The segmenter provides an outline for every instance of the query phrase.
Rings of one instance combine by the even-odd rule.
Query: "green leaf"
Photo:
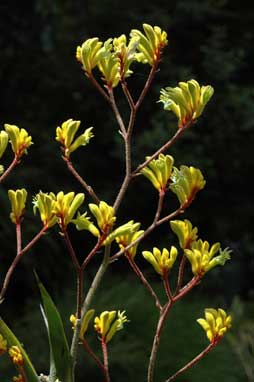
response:
[[[9,347],[14,346],[18,346],[22,354],[24,361],[24,367],[27,380],[27,381],[32,382],[37,382],[39,381],[38,376],[26,352],[19,341],[14,334],[0,317],[0,334],[7,340],[8,346]]]
[[[56,377],[62,382],[72,382],[72,359],[70,355],[69,347],[67,341],[62,321],[59,313],[54,303],[46,290],[43,285],[40,281],[37,275],[36,276],[37,280],[40,291],[43,304],[42,310],[49,337],[50,353],[50,381],[54,381]]]

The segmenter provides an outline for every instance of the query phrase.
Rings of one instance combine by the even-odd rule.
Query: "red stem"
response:
[[[13,160],[9,166],[4,172],[0,178],[0,183],[5,180],[5,179],[13,169],[19,162],[19,158],[15,155],[14,159]]]
[[[103,338],[101,341],[102,350],[103,354],[104,365],[105,375],[106,381],[104,382],[110,382],[109,368],[108,359],[107,345],[105,341],[104,340]]]
[[[86,352],[92,357],[99,367],[103,372],[105,375],[105,369],[103,364],[97,356],[92,350],[89,345],[85,339],[84,337],[82,340],[82,342],[83,346]]]
[[[148,291],[154,300],[155,302],[156,307],[161,311],[162,309],[162,307],[158,298],[158,297],[154,291],[150,284],[146,279],[144,275],[137,265],[131,257],[132,256],[126,256],[128,260],[130,265],[140,280]]]

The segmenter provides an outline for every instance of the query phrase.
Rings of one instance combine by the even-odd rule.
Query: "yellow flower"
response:
[[[120,250],[124,249],[125,248],[130,244],[140,237],[144,232],[144,230],[139,230],[140,226],[140,223],[134,223],[134,221],[130,221],[131,226],[131,230],[129,232],[120,234],[115,239],[119,246]],[[133,260],[136,255],[138,244],[136,244],[126,251],[125,255],[131,257]]]
[[[186,82],[179,82],[179,87],[172,88],[171,86],[161,90],[160,100],[164,105],[164,109],[173,112],[177,116],[178,120],[178,127],[181,128],[187,124],[193,122],[202,114],[205,107],[208,102],[214,93],[214,89],[209,85],[200,87],[199,83],[193,79]]]
[[[22,353],[18,346],[11,346],[9,350],[9,355],[11,359],[12,362],[16,365],[22,366],[24,365],[24,361]]]
[[[78,193],[76,196],[74,192],[70,192],[66,194],[64,194],[62,190],[56,196],[56,201],[55,199],[54,207],[52,212],[57,216],[59,220],[59,224],[64,227],[66,227],[72,220],[79,207],[80,207],[84,200],[85,196],[83,193]]]
[[[11,207],[12,211],[10,214],[10,218],[13,223],[18,225],[21,221],[24,213],[27,196],[27,191],[24,189],[17,189],[16,191],[12,190],[8,190],[8,196],[11,203]]]
[[[192,202],[195,197],[197,192],[204,188],[205,184],[206,183],[200,170],[195,168],[191,166],[189,167],[182,165],[179,170],[176,168],[174,168],[173,173],[171,177],[172,182],[170,188],[177,196],[182,207],[185,208]]]
[[[44,225],[48,225],[48,228],[52,226],[57,222],[57,218],[54,212],[54,207],[56,199],[56,197],[54,193],[50,192],[49,194],[41,191],[33,198],[33,210],[35,215],[37,209],[39,210],[41,219]]]
[[[69,158],[71,153],[75,151],[78,147],[87,145],[92,137],[94,136],[91,130],[94,129],[91,127],[85,130],[83,134],[82,134],[74,140],[75,135],[80,126],[81,121],[75,121],[72,119],[68,119],[68,120],[62,123],[61,127],[58,126],[56,130],[56,140],[60,142],[63,148],[64,154],[65,157]]]
[[[89,76],[94,68],[97,66],[102,54],[104,53],[104,48],[102,47],[103,43],[96,37],[94,38],[90,38],[85,41],[82,45],[83,46],[78,46],[76,52],[76,56],[77,60],[83,64],[83,68],[87,75]]]
[[[135,55],[137,60],[143,63],[147,63],[152,66],[157,65],[160,59],[163,48],[167,45],[168,41],[166,32],[161,30],[161,28],[157,26],[152,27],[151,25],[147,24],[143,24],[143,27],[145,34],[138,30],[134,29],[131,31],[130,36],[133,38],[138,38],[139,42],[137,48],[139,52]]]
[[[177,256],[178,252],[176,248],[177,247],[172,246],[170,250],[170,252],[165,248],[163,248],[162,253],[158,248],[154,247],[153,252],[147,251],[143,251],[142,254],[145,259],[153,266],[156,272],[162,276],[163,276],[169,272],[169,271],[173,266]]]
[[[7,339],[6,341],[0,333],[0,355],[4,354],[7,350]]]
[[[88,326],[93,316],[95,311],[94,309],[91,309],[87,311],[83,317],[82,320],[80,331],[80,336],[79,334],[80,339],[83,339],[86,332],[88,328]],[[75,329],[77,323],[77,319],[76,316],[72,314],[70,317],[70,322],[71,322],[73,326],[72,329]]]
[[[198,231],[197,226],[193,228],[191,222],[186,219],[183,221],[180,220],[170,221],[170,225],[172,230],[177,236],[179,240],[180,247],[183,249],[191,248],[190,247],[192,243],[192,242],[196,241],[198,236],[197,235]]]
[[[121,69],[120,66],[120,62],[117,55],[114,51],[112,51],[113,48],[112,43],[112,39],[108,39],[104,44],[103,46],[104,48],[104,52],[100,59],[98,63],[98,67],[100,71],[102,74],[102,78],[109,88],[117,86],[121,78],[121,74],[120,73]]]
[[[168,187],[170,178],[172,173],[172,169],[174,161],[173,157],[169,155],[160,154],[158,158],[153,160],[145,167],[141,170],[141,172],[145,177],[149,179],[155,188],[159,191],[163,190],[166,191]],[[149,157],[145,158],[148,159]]]
[[[116,316],[116,311],[105,311],[101,313],[99,317],[95,317],[94,323],[94,327],[96,331],[100,336],[103,342],[107,343],[111,340],[115,333],[123,328],[123,324],[128,321],[126,316],[125,315],[125,311],[122,312],[118,311],[117,314],[117,319]]]
[[[114,209],[105,202],[104,201],[100,201],[99,205],[93,204],[94,203],[89,204],[89,209],[96,219],[98,226],[103,233],[107,233],[108,231],[113,225],[116,219],[114,215]]]
[[[113,39],[113,48],[117,58],[118,58],[120,66],[120,76],[121,80],[123,80],[128,77],[133,73],[130,69],[130,65],[136,60],[136,50],[139,42],[139,38],[135,37],[130,39],[128,46],[127,44],[127,40],[125,35],[124,34],[119,37]]]
[[[14,376],[13,378],[13,382],[26,382],[24,378],[24,375],[23,377],[20,373],[18,376]]]
[[[197,321],[202,327],[205,331],[208,338],[211,343],[215,343],[223,337],[226,331],[228,331],[231,327],[232,318],[231,316],[226,314],[224,310],[219,308],[218,310],[212,308],[209,308],[205,309],[205,319],[203,318],[198,319]]]
[[[9,137],[6,131],[2,130],[1,132],[0,130],[0,160],[3,155],[6,149],[8,143]]]
[[[207,272],[211,269],[218,265],[224,265],[226,261],[230,259],[230,252],[232,251],[227,248],[222,251],[219,243],[213,244],[211,248],[208,242],[206,241],[203,242],[200,238],[199,240],[191,244],[191,249],[185,249],[185,254],[191,264],[193,274],[201,277]],[[214,255],[219,252],[217,256]]]
[[[22,155],[27,153],[27,148],[31,146],[33,144],[31,135],[29,136],[26,130],[22,128],[21,129],[15,125],[5,124],[4,126],[7,133],[10,139],[11,144],[12,148],[13,151],[19,159]]]

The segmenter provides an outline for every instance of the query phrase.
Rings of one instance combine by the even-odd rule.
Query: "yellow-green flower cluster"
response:
[[[83,339],[85,334],[87,331],[89,324],[91,320],[94,315],[95,310],[93,309],[89,309],[91,310],[88,310],[82,319],[80,331],[80,335],[79,336],[81,340]],[[70,317],[70,322],[72,323],[73,327],[73,329],[75,329],[77,322],[77,318],[76,316],[72,314]]]
[[[94,323],[94,327],[96,331],[100,336],[101,340],[105,343],[107,343],[110,341],[117,331],[123,329],[123,324],[128,321],[126,316],[125,315],[125,311],[122,312],[118,311],[119,312],[113,311],[105,311],[100,314],[100,316],[95,317]]]
[[[18,159],[20,159],[22,155],[27,153],[27,149],[33,144],[31,135],[29,136],[26,130],[15,125],[5,124],[4,126],[7,133],[9,137],[12,149]]]
[[[177,116],[178,120],[178,125],[180,129],[187,124],[194,121],[202,114],[205,107],[208,102],[214,93],[214,89],[209,85],[200,87],[199,83],[193,79],[186,82],[179,82],[179,86],[174,88],[170,87],[161,90],[160,100],[164,105],[164,109],[173,112]]]
[[[138,51],[140,52],[136,54],[137,61],[144,63],[147,63],[152,66],[157,65],[160,59],[163,48],[168,44],[167,35],[166,31],[162,31],[160,27],[156,26],[152,27],[151,25],[147,24],[143,24],[144,34],[140,31],[135,29],[131,31],[130,36],[133,38],[139,38]]]
[[[145,34],[138,30],[131,30],[129,44],[125,35],[113,39],[111,38],[103,42],[96,37],[86,40],[82,45],[77,47],[76,54],[76,58],[82,65],[85,72],[88,77],[91,77],[93,70],[97,67],[101,73],[103,81],[105,82],[108,88],[113,88],[130,76],[132,72],[130,68],[131,64],[135,61],[146,63],[148,63],[153,66],[158,64],[162,50],[167,45],[167,34],[158,27],[157,26],[153,27],[147,24],[143,24]]]
[[[83,193],[79,193],[75,195],[75,193],[74,192],[70,192],[66,194],[64,194],[62,190],[56,196],[52,211],[55,216],[57,216],[59,220],[59,224],[64,227],[66,227],[72,220],[79,207],[80,207],[84,200],[85,196]]]
[[[0,130],[0,159],[1,159],[6,149],[8,143],[9,137],[6,131],[2,130],[1,132]]]
[[[180,220],[170,221],[170,225],[173,232],[177,235],[179,242],[180,247],[185,250],[185,249],[189,249],[192,243],[197,240],[197,238],[198,228],[196,227],[193,228],[191,222],[186,219],[183,221]]]
[[[141,172],[144,176],[150,180],[153,185],[159,192],[162,190],[166,191],[168,187],[170,178],[171,177],[174,160],[172,156],[168,155],[160,154],[158,158],[151,161],[150,162],[147,166],[142,169]],[[149,157],[145,158],[149,160]]]
[[[57,127],[56,132],[56,140],[60,142],[62,146],[64,153],[65,158],[69,158],[71,153],[81,146],[83,146],[87,145],[92,137],[94,136],[92,132],[92,127],[89,128],[84,131],[84,133],[79,136],[75,139],[75,135],[80,126],[81,121],[76,121],[72,119],[68,119],[68,120],[62,123],[61,127],[59,126]]]
[[[150,262],[153,267],[158,274],[162,276],[163,276],[167,275],[169,271],[173,266],[176,259],[178,252],[177,250],[173,245],[170,250],[170,252],[165,248],[163,248],[162,253],[158,248],[154,247],[153,252],[147,251],[143,251],[142,254],[145,259],[149,262]]]
[[[21,221],[24,213],[27,196],[27,191],[24,189],[17,189],[16,191],[12,190],[8,190],[8,196],[11,203],[11,210],[10,217],[11,221],[15,224],[19,224]]]
[[[119,246],[120,250],[122,250],[135,241],[144,233],[144,230],[139,230],[140,226],[140,223],[135,223],[132,221],[128,222],[131,224],[131,229],[128,230],[128,232],[117,235],[115,239]],[[134,244],[133,246],[126,251],[125,255],[133,259],[136,255],[138,244]]]
[[[219,309],[217,310],[212,308],[208,308],[206,309],[205,310],[205,318],[201,318],[197,320],[197,321],[205,331],[207,336],[207,337],[211,343],[215,343],[223,337],[226,331],[227,332],[231,327],[232,319],[230,315],[227,315],[225,311],[223,309]]]
[[[7,350],[7,341],[0,333],[0,355],[4,354]]]
[[[180,203],[183,208],[185,208],[192,202],[195,197],[197,192],[204,188],[205,184],[206,183],[200,170],[195,168],[191,166],[189,167],[182,165],[180,169],[174,168],[173,173],[171,177],[172,182],[170,188],[177,196]]]
[[[42,221],[44,226],[46,225],[50,227],[57,223],[57,218],[54,212],[54,207],[56,198],[54,193],[45,193],[41,191],[33,198],[33,205],[34,203],[33,210],[35,215],[37,209],[39,210],[41,221]]]
[[[13,346],[11,346],[9,350],[9,355],[13,364],[17,365],[18,366],[23,366],[24,364],[24,359],[21,351],[19,347],[15,345]]]
[[[201,277],[211,269],[218,265],[224,265],[226,261],[230,259],[230,255],[231,251],[227,248],[222,251],[219,243],[214,243],[211,247],[207,241],[203,241],[200,239],[192,243],[190,249],[185,249],[184,253],[190,262],[191,264],[193,274]],[[217,257],[215,255],[218,253]]]

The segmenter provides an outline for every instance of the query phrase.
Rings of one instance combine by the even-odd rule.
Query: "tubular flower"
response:
[[[33,144],[31,135],[29,136],[26,130],[22,128],[21,129],[15,125],[5,124],[4,126],[7,133],[9,137],[13,151],[19,159],[22,155],[27,153],[27,148],[31,146]]]
[[[88,326],[91,320],[94,315],[95,310],[93,309],[91,309],[87,311],[82,320],[80,331],[80,335],[79,336],[81,340],[84,338],[84,334],[85,334],[88,328]],[[73,326],[72,329],[75,329],[77,321],[77,320],[76,316],[72,314],[70,317],[70,322],[71,322]]]
[[[1,132],[0,130],[0,160],[3,155],[6,149],[8,143],[9,137],[6,131],[2,130]]]
[[[9,350],[9,355],[13,364],[20,366],[22,366],[24,365],[24,361],[22,353],[19,347],[17,346],[11,346]]]
[[[116,219],[114,215],[114,209],[105,202],[104,201],[100,201],[99,205],[93,204],[94,203],[89,204],[89,209],[96,219],[98,226],[102,232],[103,233],[107,233],[108,231],[113,225]]]
[[[157,26],[152,27],[151,25],[147,24],[143,24],[143,27],[145,34],[138,30],[134,29],[131,31],[130,36],[133,38],[138,38],[139,42],[137,48],[137,49],[140,52],[135,55],[138,62],[147,63],[152,66],[157,65],[160,59],[163,48],[167,45],[168,41],[166,32],[161,30],[161,28]]]
[[[171,177],[172,182],[170,186],[171,191],[173,191],[177,196],[182,207],[186,207],[192,202],[195,197],[197,192],[204,188],[205,184],[206,183],[200,170],[193,167],[189,167],[182,165],[179,170],[176,168],[174,168],[173,173]]]
[[[212,308],[209,308],[205,309],[205,318],[201,318],[197,320],[197,321],[205,331],[208,338],[211,343],[215,343],[215,344],[224,336],[225,332],[229,330],[231,327],[232,318],[231,316],[226,314],[224,310],[219,308],[218,310]]]
[[[79,62],[82,63],[84,71],[86,72],[87,76],[89,76],[94,68],[98,65],[99,60],[100,60],[102,55],[105,53],[105,49],[101,46],[103,46],[103,42],[99,41],[100,40],[96,37],[88,39],[81,45],[83,46],[78,46],[76,52],[76,57]]]
[[[64,194],[61,190],[56,196],[56,201],[55,199],[54,207],[52,212],[57,216],[59,220],[59,224],[65,227],[72,221],[73,217],[77,211],[78,208],[80,207],[84,200],[85,196],[83,193],[78,193],[76,196],[73,191],[66,194]]]
[[[6,341],[0,333],[0,355],[4,354],[7,350],[7,339]]]
[[[158,158],[153,160],[145,167],[141,170],[141,172],[144,176],[150,180],[153,185],[159,192],[162,190],[167,190],[171,175],[172,175],[172,171],[174,160],[172,156],[168,155],[160,154]],[[145,158],[149,160],[149,157]]]
[[[180,220],[170,221],[170,224],[171,228],[178,238],[180,247],[183,249],[189,249],[192,243],[197,240],[198,234],[197,236],[198,231],[197,226],[193,228],[191,222],[186,219],[183,221]]]
[[[83,214],[82,215],[78,213],[77,218],[72,220],[72,223],[75,224],[77,230],[85,230],[89,231],[96,237],[100,237],[100,232],[96,226],[90,221],[90,217],[87,216],[87,212],[86,212]]]
[[[153,266],[156,272],[162,276],[163,276],[169,272],[169,271],[173,266],[177,256],[178,252],[176,248],[177,247],[172,246],[170,252],[165,248],[163,248],[162,253],[159,249],[155,247],[153,248],[153,252],[147,251],[143,251],[142,254],[145,259]]]
[[[120,312],[119,310],[117,313],[117,319],[116,316],[116,311],[105,311],[101,313],[99,317],[95,317],[94,323],[94,327],[96,331],[100,336],[101,340],[106,343],[108,343],[112,338],[116,332],[122,329],[123,329],[123,324],[128,321],[127,317],[125,315],[125,311]]]
[[[64,154],[65,157],[69,158],[71,153],[75,151],[78,147],[87,145],[92,137],[94,136],[91,130],[94,129],[91,127],[85,130],[83,134],[82,134],[74,140],[75,135],[79,127],[81,122],[79,121],[75,121],[72,119],[68,119],[68,120],[62,123],[61,127],[57,127],[56,132],[56,140],[60,142],[63,148]]]
[[[214,92],[213,87],[209,85],[200,87],[199,83],[193,79],[186,82],[179,82],[179,87],[172,88],[171,86],[161,90],[160,100],[164,105],[164,110],[172,111],[176,115],[178,119],[178,127],[181,128],[187,124],[193,122],[202,114],[205,107],[208,102],[212,96]]]
[[[231,251],[227,248],[222,251],[220,247],[220,243],[213,244],[211,248],[208,242],[206,241],[203,242],[200,238],[199,240],[191,244],[191,249],[185,249],[185,254],[191,264],[193,274],[201,277],[207,272],[211,269],[218,265],[224,265],[226,261],[230,259],[230,255]],[[217,256],[214,255],[219,252]]]
[[[10,218],[11,220],[14,224],[18,224],[20,223],[24,213],[27,196],[27,191],[24,189],[17,189],[16,191],[12,190],[8,190],[8,196],[11,203],[11,207],[12,211],[10,214]]]
[[[120,66],[120,62],[118,58],[116,53],[112,50],[112,39],[108,39],[103,45],[104,49],[104,53],[101,57],[98,63],[98,67],[102,75],[103,80],[109,88],[112,88],[117,86],[121,78],[120,72],[121,70]]]
[[[136,50],[139,42],[139,38],[135,37],[130,39],[128,46],[126,37],[123,33],[120,37],[116,38],[113,39],[113,47],[117,58],[118,58],[120,65],[120,76],[121,80],[123,80],[130,76],[133,72],[130,70],[130,66],[136,59]]]
[[[131,235],[136,229],[137,225],[141,225],[138,223],[134,223],[134,221],[132,220],[118,227],[109,234],[105,240],[104,239],[103,245],[108,245],[115,240],[117,241],[118,238],[123,236],[126,235]]]
[[[140,226],[140,223],[134,223],[134,221],[130,221],[129,223],[131,224],[132,228],[129,232],[118,235],[115,239],[119,246],[120,250],[124,249],[125,248],[130,244],[140,237],[144,232],[144,230],[139,230]],[[136,244],[129,248],[125,254],[127,256],[132,258],[133,260],[136,255],[138,244]]]
[[[56,197],[54,193],[50,192],[49,194],[41,191],[33,198],[33,211],[35,215],[37,209],[39,210],[41,221],[42,221],[44,226],[47,225],[50,227],[57,223],[57,218],[54,212],[54,208],[56,200]]]

